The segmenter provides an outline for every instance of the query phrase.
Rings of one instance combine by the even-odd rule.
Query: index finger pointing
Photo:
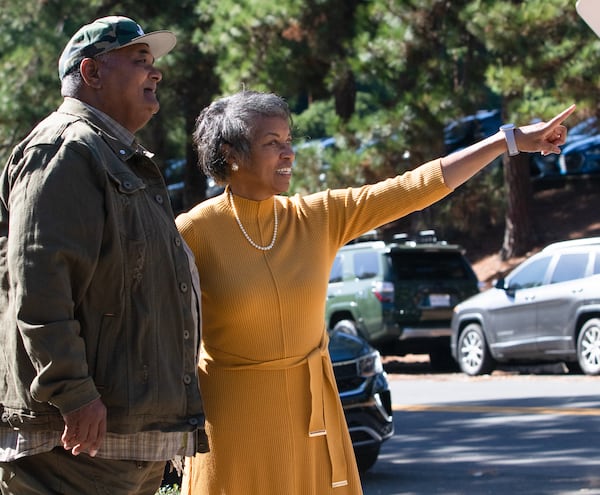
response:
[[[548,123],[549,126],[552,127],[556,125],[560,124],[570,115],[575,110],[576,106],[577,105],[573,104],[572,105],[551,119]]]

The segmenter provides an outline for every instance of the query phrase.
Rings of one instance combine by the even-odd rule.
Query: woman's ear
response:
[[[226,162],[230,165],[236,161],[235,153],[234,153],[232,148],[229,144],[225,143],[221,145],[221,150],[224,158]]]

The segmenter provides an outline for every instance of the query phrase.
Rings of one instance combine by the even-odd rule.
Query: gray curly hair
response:
[[[258,116],[271,117],[280,117],[287,120],[291,129],[293,125],[290,109],[284,99],[276,94],[245,90],[229,96],[218,99],[202,110],[196,121],[193,137],[193,143],[197,152],[199,165],[204,173],[220,184],[227,183],[230,175],[230,170],[223,147],[226,143],[242,159],[248,159],[250,155],[252,138],[256,120]]]

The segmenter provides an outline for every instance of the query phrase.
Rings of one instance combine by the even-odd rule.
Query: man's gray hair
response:
[[[78,94],[80,89],[84,83],[82,76],[78,68],[72,71],[65,75],[61,81],[61,95],[64,97],[76,97]]]

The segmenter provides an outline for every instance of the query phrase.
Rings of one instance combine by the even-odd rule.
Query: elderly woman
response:
[[[328,277],[337,249],[363,233],[440,200],[508,148],[513,151],[559,153],[567,133],[561,122],[575,109],[571,106],[549,122],[502,131],[453,155],[431,161],[403,175],[363,187],[324,191],[302,197],[279,196],[289,188],[294,162],[290,111],[283,99],[273,94],[246,91],[215,101],[200,113],[193,136],[203,172],[227,186],[223,194],[202,203],[177,218],[178,227],[194,253],[200,274],[202,297],[203,339],[199,370],[211,452],[188,459],[183,493],[203,494],[320,495],[362,494],[359,476],[328,353],[324,314]]]

